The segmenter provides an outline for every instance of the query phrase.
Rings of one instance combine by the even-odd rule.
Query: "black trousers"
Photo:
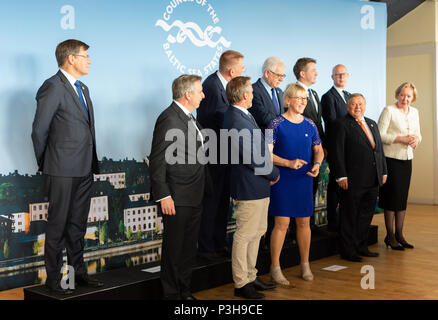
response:
[[[378,192],[378,187],[360,188],[351,188],[350,185],[348,190],[341,190],[340,211],[340,223],[339,227],[340,239],[340,252],[342,256],[349,257],[353,255],[357,255],[359,252],[368,250],[368,231],[375,211]]]
[[[193,265],[195,261],[197,250],[197,242],[201,217],[202,205],[195,207],[189,207],[175,206],[176,215],[163,215],[163,222],[164,226],[162,247],[161,268],[161,280],[163,291],[163,295],[165,299],[177,300],[191,295],[191,278]]]
[[[339,225],[339,215],[337,211],[337,208],[340,201],[340,188],[337,182],[335,177],[330,173],[329,177],[329,181],[327,189],[327,213],[328,227],[337,230]]]
[[[83,274],[87,272],[83,257],[85,245],[84,237],[86,232],[88,213],[89,215],[91,193],[90,193],[93,180],[93,176],[91,173],[85,177],[59,177],[46,175],[46,186],[48,191],[49,197],[48,219],[45,232],[45,253],[44,257],[48,284],[53,284],[59,281],[62,277],[61,272],[63,261],[63,250],[65,247],[67,254],[67,263],[74,268],[76,275]]]
[[[227,246],[226,237],[227,227],[230,210],[230,167],[227,165],[222,165],[214,164],[209,166],[209,168],[213,186],[213,194],[204,198],[202,215],[198,243],[198,250],[201,252],[215,252]]]

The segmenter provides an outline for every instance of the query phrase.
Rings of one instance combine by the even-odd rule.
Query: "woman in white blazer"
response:
[[[387,234],[385,238],[385,244],[395,250],[404,250],[404,248],[413,248],[413,245],[408,243],[403,236],[403,227],[412,170],[412,166],[413,152],[421,141],[421,137],[418,110],[410,105],[416,101],[417,93],[415,86],[411,83],[405,82],[398,87],[395,93],[397,101],[394,105],[387,106],[382,112],[379,119],[378,124],[383,144],[384,151],[387,163],[388,173],[387,183],[380,189],[379,196],[379,206],[384,209],[385,221]],[[394,219],[395,217],[395,234],[393,231]]]

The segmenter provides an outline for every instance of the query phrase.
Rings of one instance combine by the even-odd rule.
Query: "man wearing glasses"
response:
[[[90,205],[90,193],[93,180],[93,173],[98,173],[98,161],[96,151],[94,116],[93,108],[88,89],[78,78],[88,74],[90,61],[88,51],[89,45],[77,40],[66,40],[58,45],[55,53],[58,65],[60,69],[55,75],[45,81],[36,94],[37,107],[32,130],[32,139],[39,172],[43,171],[49,200],[48,219],[45,232],[45,241],[44,256],[47,275],[46,286],[52,292],[59,294],[70,294],[74,291],[62,287],[60,282],[63,262],[63,249],[66,248],[68,265],[74,268],[76,282],[80,285],[98,287],[104,285],[99,281],[89,278],[83,256],[85,245],[84,239]]]
[[[336,142],[334,134],[335,129],[334,124],[337,119],[343,118],[348,114],[346,104],[350,95],[345,89],[349,76],[347,69],[344,65],[338,64],[333,68],[332,75],[333,84],[332,88],[323,95],[321,100],[322,116],[324,120],[327,142],[326,146],[328,150],[327,160],[329,164],[330,171],[329,182],[327,190],[327,207],[328,231],[332,231],[334,232],[338,230],[338,215],[336,210],[338,206],[340,197],[340,192],[339,187],[333,172],[334,165],[333,160],[333,153],[336,146]]]
[[[270,124],[271,120],[284,113],[283,98],[283,92],[279,87],[280,83],[285,79],[285,65],[283,61],[276,57],[270,57],[265,60],[262,69],[262,78],[259,78],[258,81],[253,84],[253,97],[252,106],[249,110],[255,119],[259,127],[263,130]]]

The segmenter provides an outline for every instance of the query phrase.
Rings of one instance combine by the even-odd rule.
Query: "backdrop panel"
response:
[[[65,39],[77,38],[90,45],[90,74],[80,79],[89,87],[95,110],[98,155],[104,173],[95,178],[87,237],[87,260],[90,273],[160,259],[161,219],[156,206],[149,198],[149,179],[146,158],[150,151],[153,127],[158,114],[171,103],[171,81],[182,73],[195,73],[204,77],[217,70],[219,55],[229,48],[245,54],[246,73],[254,82],[260,77],[263,61],[270,56],[278,56],[287,64],[287,76],[281,87],[296,81],[291,68],[297,59],[304,56],[316,58],[319,76],[313,88],[322,96],[331,86],[331,68],[338,63],[346,64],[350,74],[348,91],[363,93],[367,100],[367,116],[376,120],[385,103],[386,29],[386,6],[382,4],[355,0],[257,1],[208,0],[122,1],[72,0],[68,2],[52,0],[0,2],[0,39],[3,44],[0,54],[0,112],[0,147],[2,151],[0,168],[0,290],[42,282],[45,278],[42,258],[47,205],[42,176],[35,173],[37,168],[30,137],[32,122],[36,107],[35,94],[42,82],[58,71],[54,54],[56,45]],[[134,212],[148,223],[135,224],[130,218]]]

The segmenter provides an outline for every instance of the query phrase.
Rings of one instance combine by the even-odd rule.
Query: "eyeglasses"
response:
[[[346,77],[350,74],[346,73],[341,73],[337,74],[334,74],[334,76],[339,78],[344,77]]]
[[[286,76],[286,74],[279,74],[274,72],[270,70],[268,71],[280,78],[285,78]]]
[[[90,57],[88,56],[78,54],[74,54],[72,55],[82,57],[88,60],[90,60]]]
[[[291,97],[297,99],[299,101],[303,102],[307,102],[309,98],[307,97]]]

